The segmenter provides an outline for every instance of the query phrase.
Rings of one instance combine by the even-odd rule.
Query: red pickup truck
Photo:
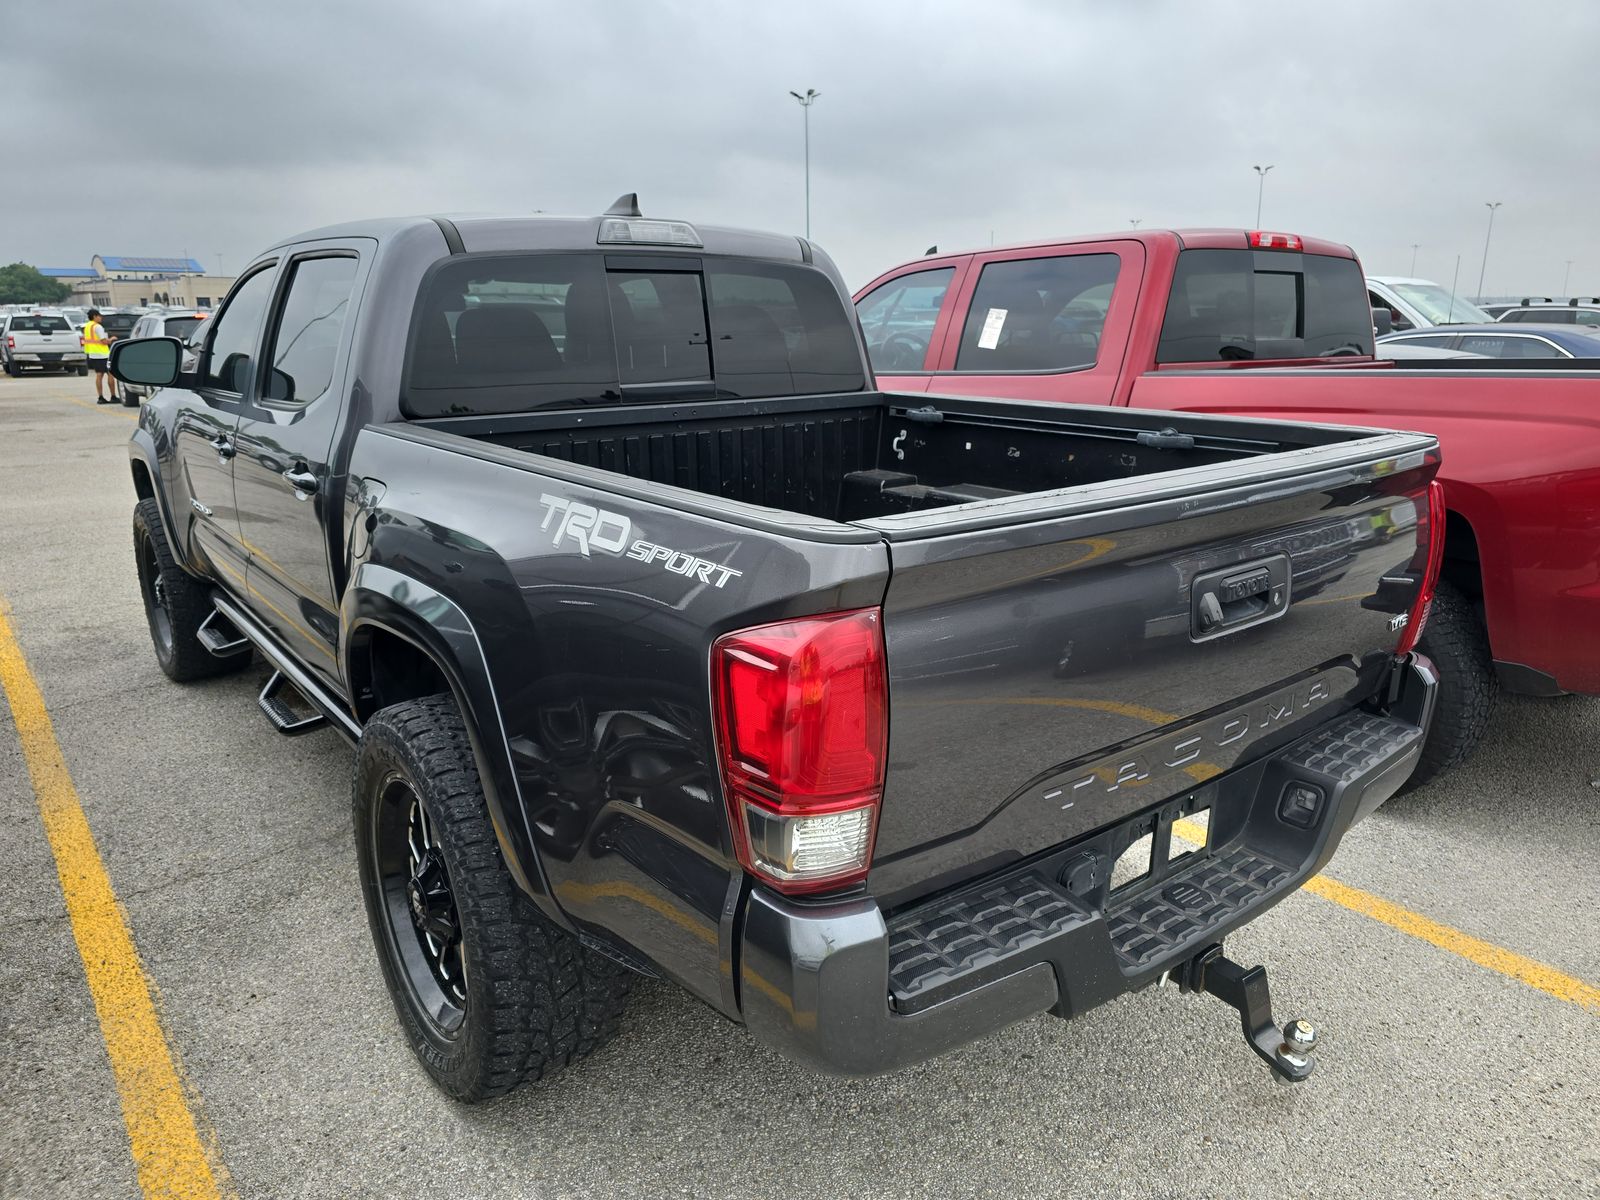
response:
[[[1444,578],[1420,644],[1443,676],[1439,706],[1415,784],[1465,760],[1486,728],[1499,687],[1531,695],[1600,694],[1600,369],[1600,361],[1571,360],[1554,369],[1532,361],[1484,360],[1394,364],[1374,360],[1372,316],[1358,259],[1348,246],[1284,233],[1211,229],[1135,231],[921,258],[886,271],[856,294],[857,310],[881,387],[898,392],[944,393],[1309,420],[1425,431],[1441,439],[1448,520]]]

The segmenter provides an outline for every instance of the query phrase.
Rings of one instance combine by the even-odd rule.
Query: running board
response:
[[[212,596],[214,606],[231,625],[250,641],[268,662],[276,674],[280,674],[332,728],[353,744],[359,742],[361,726],[341,699],[314,678],[280,646],[268,631],[257,622],[228,595],[218,590]]]
[[[328,719],[318,710],[307,716],[299,716],[280,695],[285,686],[292,686],[281,670],[275,670],[263,687],[258,699],[258,705],[278,732],[286,736],[297,736],[324,727]]]
[[[250,640],[237,630],[233,623],[218,610],[214,608],[197,630],[197,639],[208,652],[217,658],[231,658],[242,652],[248,652],[252,646]]]

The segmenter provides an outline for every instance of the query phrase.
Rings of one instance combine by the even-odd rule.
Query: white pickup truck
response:
[[[87,374],[87,361],[81,338],[65,316],[55,313],[36,312],[10,315],[0,319],[0,357],[7,375],[18,376],[26,366],[65,371],[74,370],[80,375]]]

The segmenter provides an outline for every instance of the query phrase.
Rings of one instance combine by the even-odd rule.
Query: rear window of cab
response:
[[[1193,363],[1238,360],[1314,358],[1374,354],[1374,335],[1364,278],[1355,259],[1270,250],[1192,249],[1179,254],[1157,352],[1158,363]]]
[[[563,406],[861,391],[867,382],[849,309],[828,275],[805,266],[705,256],[527,253],[458,256],[435,266],[422,285],[412,324],[400,409],[411,418],[520,412]]]

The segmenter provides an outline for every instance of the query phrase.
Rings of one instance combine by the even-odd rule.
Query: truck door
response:
[[[255,266],[236,286],[218,315],[210,322],[206,347],[198,362],[191,389],[181,397],[173,424],[174,453],[179,470],[171,489],[171,517],[176,530],[187,530],[184,542],[192,557],[214,565],[221,581],[242,598],[246,593],[246,556],[240,538],[233,479],[235,440],[240,412],[254,389],[263,320],[277,272],[276,259]]]
[[[328,464],[341,414],[341,386],[350,345],[351,316],[364,263],[356,246],[324,246],[288,257],[267,324],[260,390],[240,414],[234,474],[241,540],[247,552],[251,611],[306,665],[327,678],[335,680],[338,627],[330,541],[340,527],[341,489],[336,486]]]
[[[976,256],[956,299],[951,331],[938,356],[927,392],[1019,398],[1106,405],[1113,400],[1131,329],[1144,262],[1143,246],[1134,241],[1074,244],[1069,253],[1014,250]]]

